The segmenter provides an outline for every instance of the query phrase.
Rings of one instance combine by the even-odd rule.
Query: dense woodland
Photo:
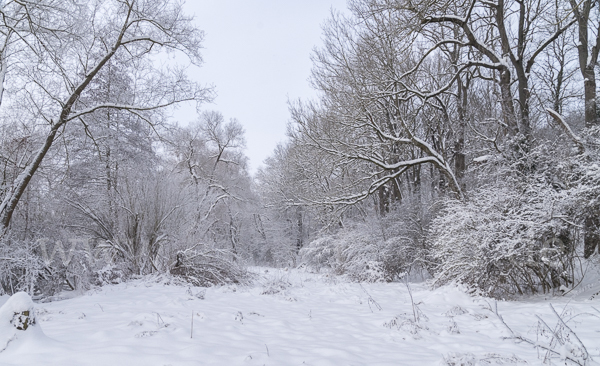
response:
[[[202,63],[200,48],[203,35],[178,2],[169,0],[2,1],[0,24],[0,284],[4,294],[24,290],[43,297],[65,290],[79,290],[153,273],[172,273],[200,286],[245,281],[247,265],[304,266],[314,271],[329,270],[357,281],[394,281],[409,277],[429,279],[434,286],[458,281],[478,293],[498,297],[570,291],[588,272],[597,269],[600,232],[600,120],[596,85],[600,36],[600,3],[595,0],[468,0],[461,1],[403,0],[349,0],[346,15],[333,12],[323,29],[323,46],[314,51],[311,83],[319,98],[290,102],[287,143],[280,145],[253,178],[248,171],[242,124],[206,107],[215,90],[192,81],[189,75]],[[196,123],[183,126],[172,117],[175,106],[195,101],[199,109]]]

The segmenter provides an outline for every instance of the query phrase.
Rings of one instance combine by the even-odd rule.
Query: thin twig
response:
[[[577,335],[563,320],[558,314],[552,304],[548,304],[553,312],[557,317],[559,321],[565,329],[567,329],[575,338],[581,347],[584,352],[583,358],[585,362],[589,358],[589,354],[586,347]]]
[[[568,360],[573,362],[578,365],[585,366],[587,362],[582,363],[578,360],[574,358],[567,356],[563,355],[549,346],[544,345],[529,339],[521,335],[514,332],[507,324],[504,320],[502,316],[498,313],[497,302],[495,302],[495,308],[493,311],[494,313],[509,332],[511,333],[512,337],[509,337],[515,340],[524,342],[529,344],[537,348],[540,348],[560,357],[563,357]],[[545,326],[549,328],[545,322],[542,323],[546,325]]]
[[[413,315],[415,323],[416,323],[420,322],[418,321],[417,312],[415,308],[416,306],[413,299],[412,292],[409,285],[407,280],[405,278],[405,284],[408,290],[408,291],[411,301],[413,313]]]
[[[192,309],[191,325],[191,329],[190,338],[193,338],[193,334],[194,320],[194,312]]]
[[[361,284],[359,284],[363,291],[367,294],[368,298],[368,304],[371,311],[372,313],[373,311],[371,307],[371,303],[373,303],[378,310],[381,311],[382,309],[382,308],[372,297]]]

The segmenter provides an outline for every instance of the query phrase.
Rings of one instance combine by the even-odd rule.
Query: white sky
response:
[[[205,105],[203,109],[220,111],[226,119],[237,118],[244,127],[247,145],[246,153],[250,160],[250,172],[254,173],[264,160],[270,155],[277,144],[285,140],[286,127],[289,117],[287,101],[315,97],[315,92],[310,89],[308,83],[311,68],[310,55],[313,48],[321,45],[321,26],[328,17],[332,8],[343,12],[346,7],[346,0],[187,0],[186,10],[195,16],[199,28],[205,31],[203,57],[205,63],[194,78],[204,83],[216,86],[217,97],[213,104]],[[196,118],[191,112],[178,117],[184,125]]]

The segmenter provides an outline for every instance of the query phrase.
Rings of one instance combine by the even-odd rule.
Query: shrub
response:
[[[300,251],[301,263],[317,271],[327,267],[337,274],[346,275],[350,280],[359,281],[376,282],[381,281],[390,282],[396,280],[406,274],[411,274],[415,271],[423,277],[423,270],[429,271],[428,246],[425,240],[431,214],[429,205],[414,197],[406,197],[402,203],[392,204],[383,216],[368,216],[361,221],[350,222],[346,227],[340,229],[335,233],[325,234],[311,242]]]
[[[233,283],[237,284],[246,282],[248,278],[248,273],[235,259],[234,255],[230,252],[226,250],[207,248],[203,250],[195,250],[181,251],[177,253],[177,260],[170,273],[181,278],[195,286],[206,286],[229,284]]]
[[[465,202],[450,200],[437,218],[433,221],[430,233],[432,248],[431,254],[436,263],[435,284],[443,284],[455,281],[464,284],[486,295],[499,297],[543,291],[547,292],[562,285],[568,286],[573,283],[573,267],[574,251],[566,224],[561,219],[556,209],[561,195],[545,184],[532,184],[522,191],[516,186],[497,185],[483,188],[471,194],[470,199]]]

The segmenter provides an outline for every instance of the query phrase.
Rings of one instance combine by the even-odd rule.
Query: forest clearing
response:
[[[69,299],[36,304],[36,321],[43,334],[21,332],[0,355],[0,365],[312,365],[532,365],[544,363],[560,365],[569,357],[579,362],[592,365],[600,358],[598,296],[600,285],[587,285],[567,296],[540,296],[519,301],[500,301],[467,294],[455,285],[432,289],[424,283],[353,283],[334,275],[314,274],[305,271],[253,267],[253,282],[248,285],[232,285],[207,288],[191,287],[165,276],[145,278],[99,288]],[[517,335],[539,343],[540,348],[516,339]],[[550,305],[558,312],[568,328],[562,326]],[[514,333],[508,330],[496,314],[496,308],[498,313]],[[3,337],[1,346],[6,347],[7,339]]]

